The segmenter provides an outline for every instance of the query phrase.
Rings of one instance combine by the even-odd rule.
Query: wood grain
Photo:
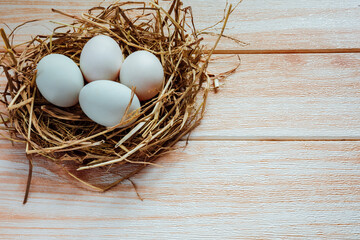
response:
[[[240,67],[235,74],[224,80],[220,81],[222,85],[217,93],[210,94],[205,117],[199,127],[191,134],[190,139],[197,140],[221,139],[234,140],[347,140],[360,139],[360,74],[359,70],[360,62],[360,53],[352,54],[314,54],[242,55]],[[213,57],[209,70],[215,74],[223,72],[235,67],[239,61],[236,55],[218,55]],[[5,83],[4,77],[1,82]]]
[[[360,74],[358,66],[360,65],[360,54],[308,54],[304,55],[290,54],[281,54],[277,55],[242,55],[240,67],[236,73],[223,81],[218,93],[210,95],[205,118],[202,123],[191,135],[192,139],[228,139],[243,140],[256,139],[267,140],[276,139],[280,140],[303,139],[360,139]],[[215,73],[227,70],[236,65],[238,61],[236,56],[216,56],[210,68]]]
[[[41,164],[35,163],[34,179],[31,191],[29,204],[22,206],[22,199],[27,170],[27,163],[19,150],[11,151],[8,143],[1,141],[0,156],[0,174],[1,178],[0,191],[0,239],[50,239],[66,238],[77,239],[89,238],[94,239],[167,239],[170,235],[172,239],[287,239],[291,238],[312,239],[316,238],[331,239],[358,239],[360,235],[360,142],[230,142],[226,141],[216,142],[216,147],[212,141],[192,142],[183,150],[180,143],[178,150],[164,157],[157,162],[164,167],[150,167],[133,179],[138,186],[143,202],[138,199],[130,184],[126,183],[105,194],[97,193],[75,188],[64,179],[60,179]]]
[[[35,160],[29,204],[22,206],[28,168],[23,145],[12,145],[6,140],[0,137],[0,239],[182,239],[360,239],[360,74],[359,70],[360,62],[360,8],[357,0],[286,0],[282,1],[244,0],[230,20],[225,34],[251,44],[244,47],[228,39],[223,39],[218,49],[222,55],[215,55],[210,68],[214,75],[228,70],[238,65],[238,56],[229,54],[241,54],[241,65],[237,72],[225,80],[220,79],[221,86],[218,92],[210,94],[206,114],[202,123],[191,135],[187,146],[184,150],[185,141],[179,142],[177,150],[166,155],[157,162],[164,167],[149,167],[133,178],[144,201],[139,200],[131,184],[127,182],[106,193],[97,193],[82,189],[72,183],[51,163]],[[76,15],[99,4],[100,0],[0,0],[0,27],[12,28],[25,21],[39,18],[44,20],[18,29],[15,43],[23,42],[34,34],[49,33],[53,27],[48,20],[69,21],[49,11],[53,7]],[[207,0],[185,1],[185,5],[192,5],[197,29],[204,28],[221,19],[226,1]],[[216,36],[206,35],[205,43],[212,44]],[[113,1],[106,0],[101,3],[105,6]],[[0,77],[0,85],[4,86],[4,77]],[[161,0],[162,5],[170,2]]]
[[[301,48],[306,49],[360,48],[358,38],[360,31],[360,12],[357,0],[346,0],[342,1],[332,0],[301,0],[295,2],[291,0],[282,1],[244,0],[233,14],[230,20],[225,34],[251,44],[244,47],[231,40],[223,39],[218,49],[283,49],[292,50]],[[22,0],[1,0],[0,5],[0,23],[6,23],[12,28],[25,21],[36,19],[43,19],[44,21],[30,24],[17,32],[17,43],[30,38],[31,34],[42,34],[49,33],[54,26],[47,21],[51,19],[59,21],[69,21],[56,14],[52,14],[50,10],[53,7],[74,14],[80,14],[92,6],[97,6],[102,1],[96,0],[77,0],[65,1],[55,0],[51,1],[47,0],[26,1]],[[205,1],[201,0],[193,1],[185,0],[183,5],[192,5],[197,29],[203,29],[215,23],[222,18],[226,1],[209,0]],[[207,43],[212,43],[216,37],[205,35]],[[105,6],[113,1],[106,0],[101,4]],[[230,0],[229,3],[237,4],[238,0]],[[160,1],[165,6],[170,1]],[[219,32],[219,26],[212,31]]]
[[[360,74],[359,70],[360,62],[360,53],[352,54],[303,54],[253,55],[241,55],[241,65],[235,74],[220,82],[222,84],[217,93],[211,93],[208,99],[208,104],[205,116],[200,126],[190,135],[190,139],[195,140],[311,140],[353,140],[360,139]],[[209,69],[214,75],[236,67],[239,61],[236,55],[218,55],[213,57]],[[3,77],[0,83],[5,84]]]

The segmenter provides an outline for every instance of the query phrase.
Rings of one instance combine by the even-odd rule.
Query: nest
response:
[[[124,3],[120,2],[112,4],[106,8],[102,7],[94,7],[80,17],[71,15],[54,9],[52,11],[73,19],[73,24],[60,23],[50,35],[38,35],[28,42],[22,44],[21,52],[16,50],[19,46],[12,46],[2,29],[2,34],[7,50],[1,59],[1,65],[8,81],[2,94],[2,100],[8,111],[1,114],[2,122],[9,134],[10,141],[22,142],[26,143],[26,152],[30,165],[29,178],[25,202],[29,189],[31,176],[32,156],[41,156],[56,163],[70,176],[94,190],[105,191],[132,176],[148,165],[154,164],[155,159],[172,149],[175,144],[195,128],[203,117],[209,90],[211,77],[206,71],[210,57],[223,33],[228,18],[233,9],[229,6],[222,21],[223,27],[214,47],[206,52],[201,44],[201,40],[195,28],[190,7],[183,7],[181,1],[174,0],[169,9],[165,10],[155,2],[150,4],[129,2]],[[68,108],[59,108],[47,102],[38,91],[35,84],[37,63],[46,55],[56,53],[68,56],[78,64],[82,48],[89,39],[99,34],[108,35],[118,42],[125,56],[137,50],[146,50],[156,55],[164,66],[165,80],[163,88],[159,95],[146,102],[142,102],[142,108],[134,123],[124,128],[106,128],[95,123],[86,117],[78,105]],[[12,32],[9,36],[14,37]]]

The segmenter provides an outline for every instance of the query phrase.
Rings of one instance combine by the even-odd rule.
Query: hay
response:
[[[89,10],[80,17],[71,15],[54,9],[52,11],[74,19],[72,24],[59,23],[51,35],[38,35],[29,42],[22,44],[23,52],[16,52],[2,29],[1,33],[6,45],[6,52],[1,59],[1,65],[8,81],[2,95],[2,101],[8,109],[8,113],[2,113],[1,118],[11,140],[25,142],[30,167],[25,202],[29,191],[32,168],[32,155],[41,156],[58,164],[71,177],[94,190],[105,191],[132,176],[147,165],[154,164],[155,159],[172,149],[175,144],[197,126],[203,117],[210,85],[210,77],[207,71],[209,60],[222,35],[229,16],[233,10],[230,4],[224,16],[222,30],[213,48],[206,54],[194,25],[191,7],[183,7],[181,1],[174,0],[167,12],[154,1],[149,7],[146,3],[122,2],[115,3],[106,8],[96,7]],[[72,59],[78,64],[81,51],[86,42],[92,37],[99,34],[108,35],[117,41],[126,56],[137,50],[146,50],[158,56],[164,68],[166,82],[160,94],[154,98],[142,104],[141,112],[136,116],[137,120],[126,128],[105,128],[93,122],[85,116],[78,105],[68,108],[59,108],[47,102],[35,88],[36,64],[45,56],[52,53],[64,54]]]

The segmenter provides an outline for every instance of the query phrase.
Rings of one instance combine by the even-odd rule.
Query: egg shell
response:
[[[123,60],[122,52],[118,44],[115,40],[108,36],[104,35],[99,35],[90,39],[85,45],[82,50],[80,57],[80,67],[86,80],[90,82],[97,80],[107,79],[110,80],[117,80]]]
[[[37,66],[37,70],[36,83],[37,87],[46,100],[55,105],[61,107],[70,107],[78,103],[79,94],[84,85],[84,80],[81,72],[79,68],[73,60],[66,56],[59,54],[50,54],[41,59]]]
[[[164,74],[163,67],[161,63],[157,57],[153,54],[147,51],[136,51],[128,56],[123,63],[120,73],[120,82],[130,88],[135,87],[135,92],[138,97],[141,101],[150,99],[159,93],[162,87],[164,79]]]
[[[106,80],[98,80],[88,84],[81,90],[79,98],[79,102],[81,107],[83,111],[90,119],[99,124],[107,127],[111,127],[117,125],[122,119],[125,113],[127,107],[130,102],[131,98],[131,89],[130,89],[124,85],[114,81]],[[127,114],[133,114],[137,113],[137,110],[140,110],[140,103],[135,93]],[[132,123],[127,124],[119,127],[125,127]],[[127,119],[131,118],[129,116]]]

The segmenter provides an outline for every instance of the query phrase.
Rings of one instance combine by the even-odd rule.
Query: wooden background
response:
[[[107,193],[92,192],[80,188],[53,173],[53,166],[45,163],[35,162],[30,198],[27,205],[22,205],[28,167],[22,144],[13,146],[5,139],[0,139],[0,239],[229,239],[360,239],[360,52],[360,2],[356,0],[272,0],[244,0],[230,19],[226,34],[250,44],[244,47],[229,40],[223,40],[218,49],[240,54],[242,65],[234,75],[223,81],[219,93],[210,95],[206,116],[201,125],[192,134],[188,146],[183,148],[185,142],[180,142],[177,149],[156,162],[164,167],[149,167],[133,178],[143,199],[139,200],[130,183],[126,182]],[[51,19],[67,21],[60,16],[49,11],[52,7],[76,14],[99,4],[99,0],[0,0],[0,25],[12,28],[25,21],[38,18],[44,20],[20,29],[17,33],[17,43],[29,39],[32,34],[49,32],[53,25],[47,21]],[[222,17],[225,1],[211,0],[188,0],[184,3],[193,7],[197,28],[201,29],[214,23]],[[237,65],[237,55],[220,54],[213,56],[212,71],[217,73]],[[255,54],[241,54],[245,50],[260,50]],[[214,37],[209,36],[205,42],[214,43]],[[292,54],[303,49],[310,53]],[[112,1],[105,1],[101,4],[105,6]],[[166,5],[170,1],[159,1]]]

